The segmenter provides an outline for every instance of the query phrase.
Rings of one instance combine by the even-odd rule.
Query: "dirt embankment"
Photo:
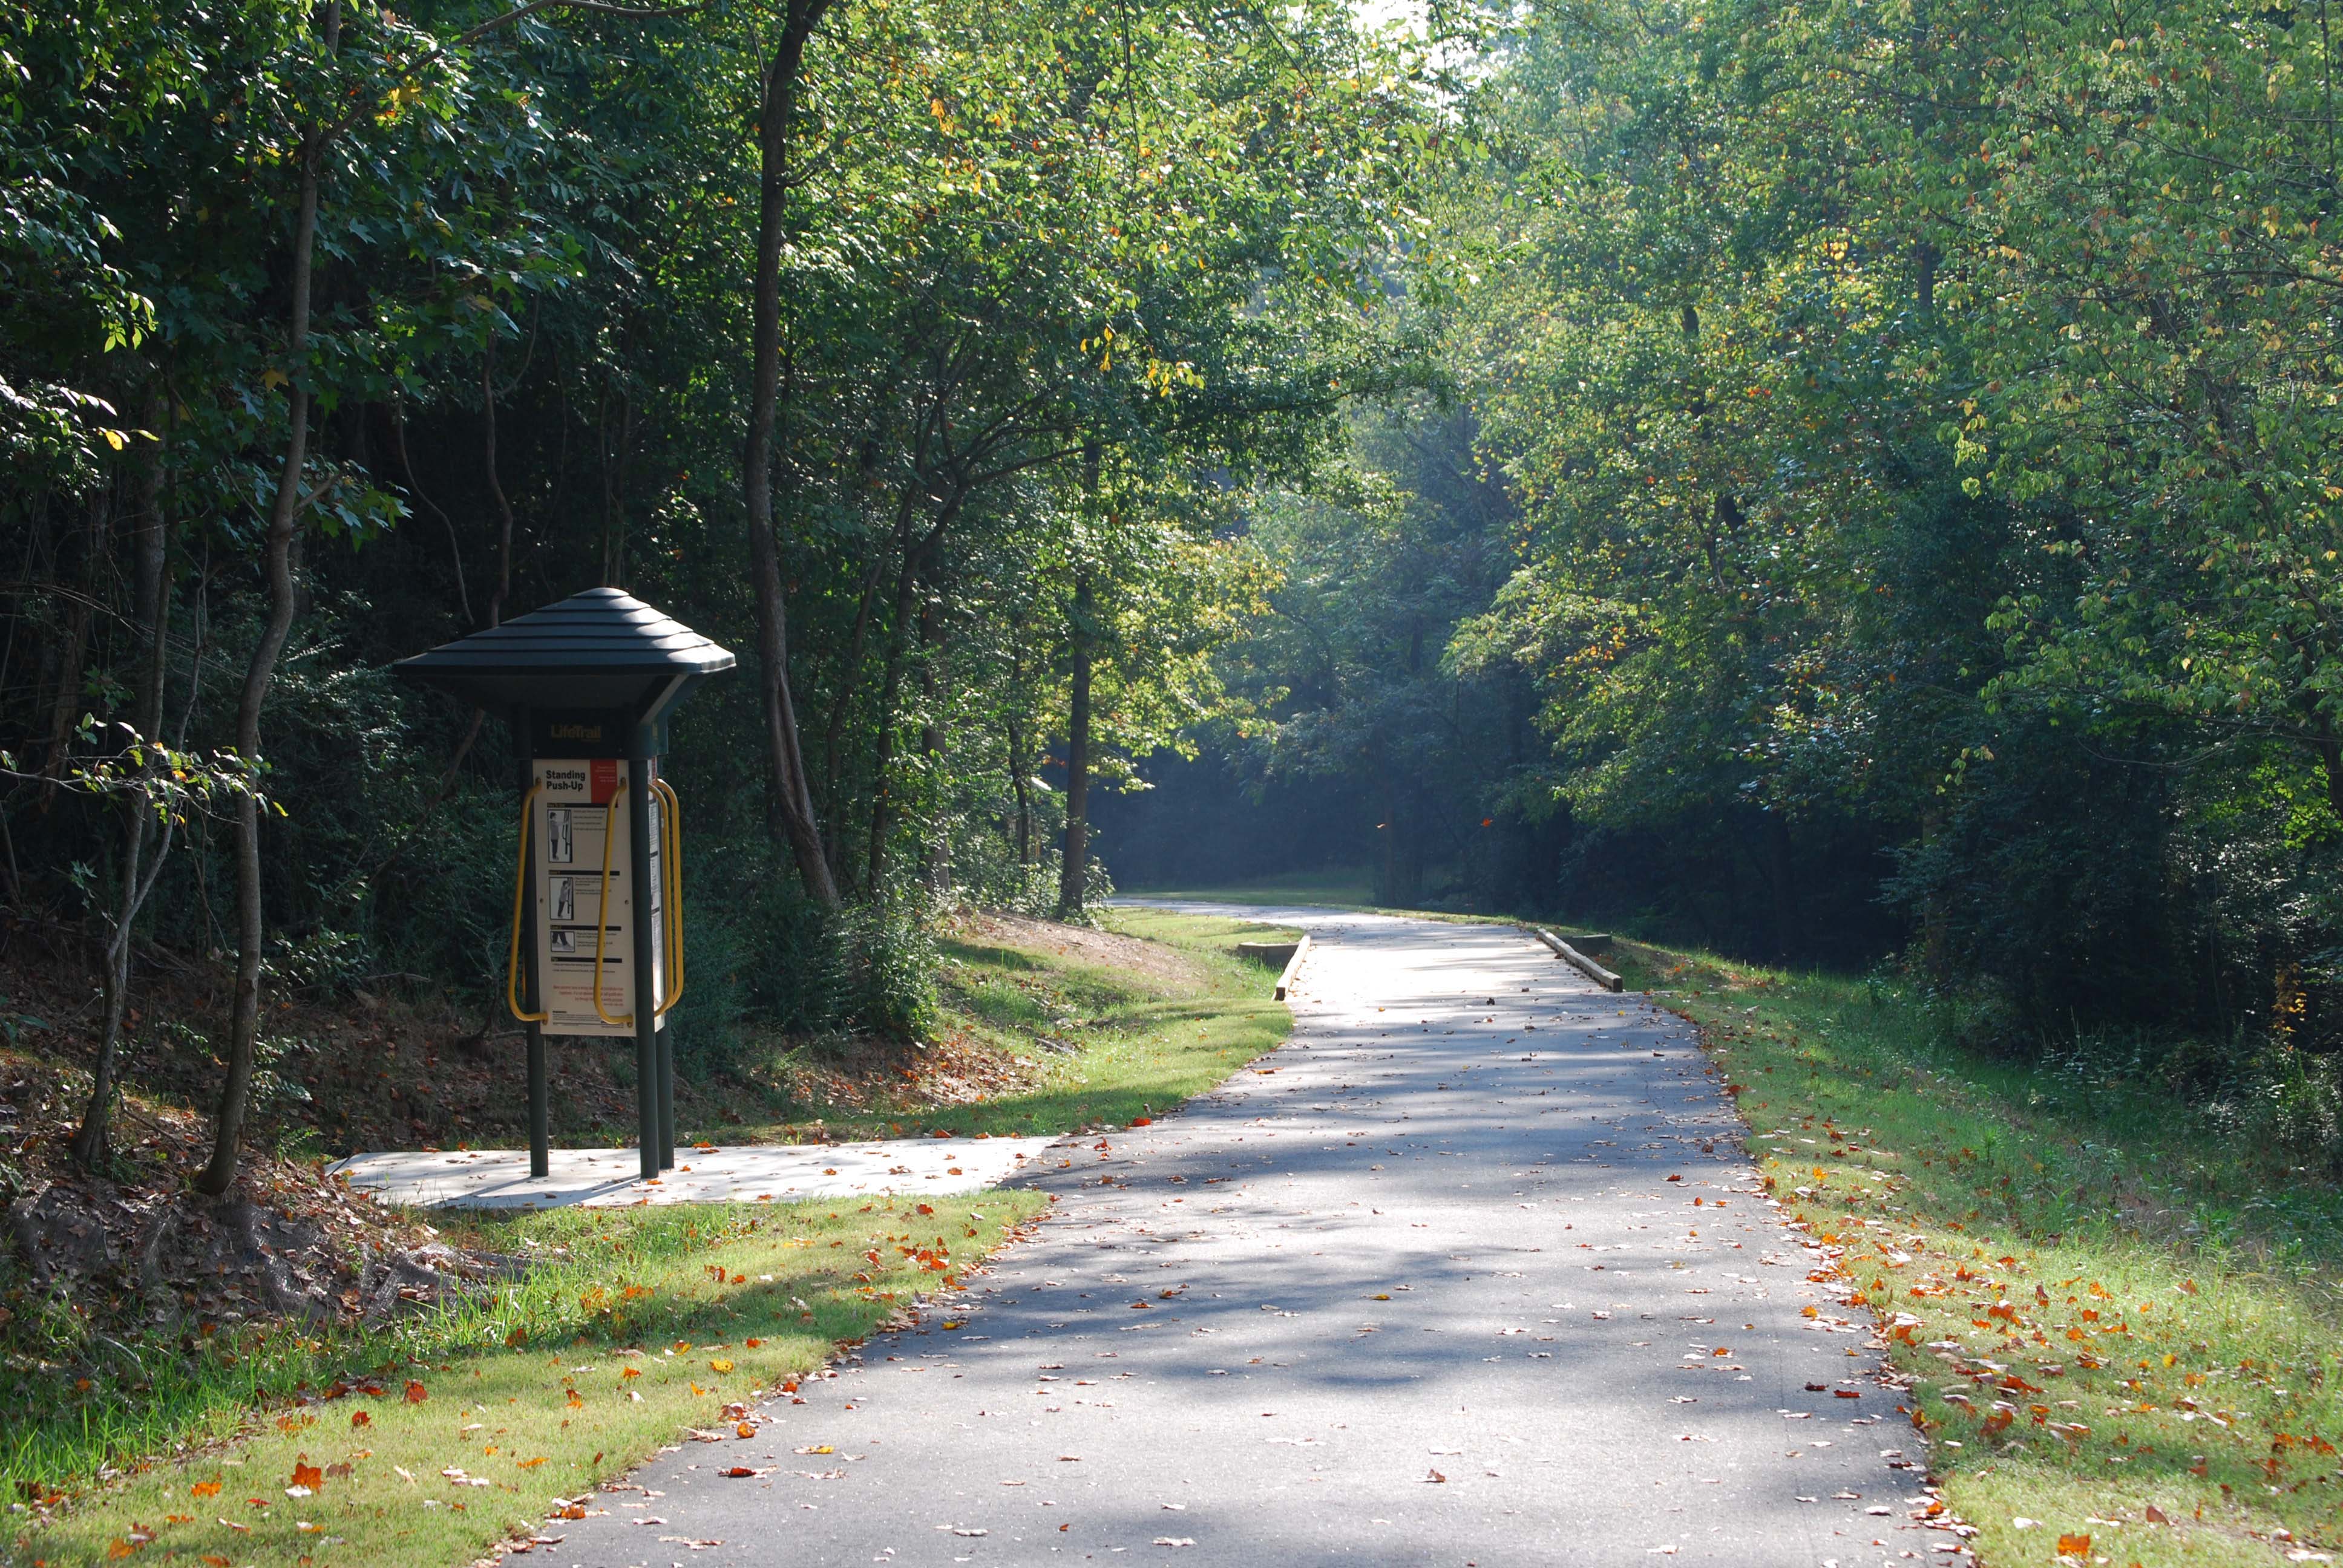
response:
[[[227,966],[155,953],[142,960],[123,1054],[125,1093],[114,1117],[115,1154],[101,1174],[78,1171],[66,1156],[86,1099],[97,1016],[94,971],[63,932],[15,927],[0,948],[0,1020],[15,1040],[0,1050],[0,1349],[48,1357],[27,1338],[45,1302],[72,1302],[93,1331],[126,1337],[270,1319],[319,1322],[392,1313],[499,1273],[507,1261],[447,1249],[428,1226],[377,1207],[320,1172],[321,1159],[369,1149],[516,1146],[526,1138],[522,1039],[497,1011],[439,993],[355,992],[277,998],[263,1024],[266,1049],[239,1183],[225,1201],[198,1197],[191,1185],[209,1153],[209,1105],[224,1069],[207,1037],[226,1000]],[[697,1127],[760,1121],[760,1134],[824,1139],[824,1113],[880,1111],[916,1128],[921,1111],[966,1105],[1031,1089],[1049,1064],[950,1026],[924,1046],[850,1037],[810,1043],[781,1041],[747,1077],[681,1084],[680,1119]],[[1113,933],[988,911],[956,920],[954,937],[1128,971],[1178,993],[1204,982],[1197,961],[1175,949]],[[552,1041],[557,1141],[632,1129],[634,1091],[617,1074],[631,1064],[599,1041]]]
[[[1073,960],[1134,972],[1174,989],[1186,990],[1202,984],[1205,974],[1193,959],[1165,944],[1092,929],[1060,924],[1002,912],[986,911],[966,917],[956,934],[973,943],[996,942],[1002,946],[1041,948]]]

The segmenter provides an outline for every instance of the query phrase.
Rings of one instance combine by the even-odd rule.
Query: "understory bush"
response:
[[[849,908],[838,926],[848,983],[846,1016],[839,1021],[907,1041],[923,1041],[932,1035],[940,1007],[935,978],[940,956],[933,930],[933,912],[927,899],[916,890],[905,890],[879,900]]]

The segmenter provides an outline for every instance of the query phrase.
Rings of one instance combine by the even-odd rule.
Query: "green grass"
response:
[[[1761,969],[1622,941],[1614,966],[1701,1025],[1715,1067],[1752,1124],[1752,1152],[1775,1196],[1824,1241],[1842,1251],[1836,1277],[1885,1323],[1950,1507],[1978,1529],[1974,1543],[1986,1564],[2043,1563],[2082,1563],[2144,1565],[2268,1564],[2343,1542],[2343,1357],[2335,1349],[2343,1282],[2343,1196],[2331,1180],[2292,1164],[2277,1140],[2225,1125],[2124,1068],[2077,1059],[2045,1066],[1983,1058],[1952,1045],[1940,1017],[1901,986]]]
[[[1177,980],[1081,960],[1042,944],[945,942],[944,992],[955,1026],[1042,1070],[1031,1085],[973,1103],[906,1108],[884,1102],[857,1112],[826,1109],[821,1126],[830,1136],[845,1141],[896,1135],[910,1125],[963,1135],[1047,1135],[1163,1115],[1282,1040],[1291,1029],[1291,1010],[1272,999],[1273,973],[1232,953],[1237,941],[1297,937],[1300,933],[1232,919],[1121,908],[1105,913],[1108,930],[1164,943],[1189,960],[1193,978]],[[733,1141],[786,1135],[795,1122],[722,1129],[709,1135]]]
[[[970,1267],[1046,1203],[1035,1193],[997,1191],[950,1199],[558,1211],[468,1221],[463,1240],[541,1260],[523,1279],[403,1328],[314,1345],[311,1354],[339,1375],[243,1424],[236,1440],[201,1444],[65,1506],[28,1530],[21,1514],[7,1556],[12,1563],[82,1565],[137,1554],[158,1561],[326,1568],[337,1564],[461,1563],[542,1523],[598,1483],[699,1430],[720,1437],[706,1447],[709,1463],[756,1467],[788,1462],[790,1445],[820,1440],[809,1431],[739,1433],[736,1409],[818,1367],[836,1347],[913,1316],[913,1295]],[[927,1332],[943,1334],[957,1325],[929,1312]]]

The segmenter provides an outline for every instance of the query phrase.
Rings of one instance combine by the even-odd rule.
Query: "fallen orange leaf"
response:
[[[417,1404],[425,1402],[427,1397],[427,1391],[420,1382],[409,1380],[406,1384],[404,1393],[407,1402]]]
[[[548,1462],[548,1456],[536,1456],[519,1462],[518,1467],[525,1469],[534,1468]]]
[[[371,1416],[369,1412],[362,1409],[353,1412],[350,1418],[350,1423],[354,1428],[367,1426],[371,1423]]]
[[[222,1489],[222,1484],[218,1480],[195,1483],[191,1488],[191,1495],[200,1499],[216,1496]]]
[[[2084,1556],[2090,1553],[2093,1538],[2087,1534],[2062,1534],[2057,1540],[2057,1552],[2062,1555]]]
[[[297,1461],[289,1485],[314,1490],[322,1484],[323,1473],[320,1467]]]
[[[716,1359],[709,1362],[711,1371],[719,1374],[729,1373],[734,1370],[734,1363],[728,1359]]]

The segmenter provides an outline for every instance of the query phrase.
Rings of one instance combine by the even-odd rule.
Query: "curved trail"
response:
[[[1819,1566],[1958,1561],[1906,1518],[1920,1497],[1917,1438],[1879,1382],[1868,1323],[1847,1324],[1806,1274],[1816,1260],[1765,1199],[1687,1026],[1633,997],[1606,995],[1516,930],[1318,910],[1184,906],[1306,926],[1316,939],[1287,1045],[1158,1125],[1067,1145],[1035,1183],[1061,1197],[1048,1222],[966,1292],[965,1328],[883,1335],[770,1414],[758,1439],[665,1452],[543,1555],[576,1564],[925,1564],[1167,1561],[1184,1568],[1299,1563]],[[737,1462],[779,1467],[753,1481],[717,1476]]]

